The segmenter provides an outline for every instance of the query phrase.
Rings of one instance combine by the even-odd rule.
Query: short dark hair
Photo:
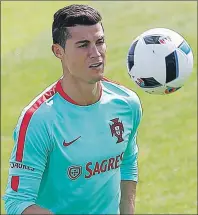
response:
[[[53,42],[54,44],[58,44],[62,47],[65,48],[65,44],[67,39],[71,37],[71,36],[67,28],[68,27],[72,27],[78,25],[87,25],[87,26],[96,24],[101,21],[102,21],[102,18],[99,12],[95,9],[87,5],[77,4],[74,4],[67,6],[58,10],[54,15],[54,18],[52,26],[52,34]]]

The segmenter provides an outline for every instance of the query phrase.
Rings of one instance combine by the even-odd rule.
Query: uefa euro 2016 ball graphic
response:
[[[128,73],[132,80],[142,89],[146,92],[152,94],[160,94],[165,95],[176,91],[182,87],[192,72],[193,68],[193,56],[192,51],[186,40],[182,36],[176,32],[172,30],[163,28],[155,28],[144,32],[133,41],[129,49],[128,54],[127,61]]]

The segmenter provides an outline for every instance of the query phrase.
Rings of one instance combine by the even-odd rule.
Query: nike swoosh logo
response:
[[[78,137],[72,141],[70,142],[65,142],[65,139],[63,142],[64,147],[65,146],[69,146],[70,145],[76,141],[80,138],[82,137],[80,136]]]

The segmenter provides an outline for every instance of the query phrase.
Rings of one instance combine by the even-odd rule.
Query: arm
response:
[[[124,155],[122,164],[121,165],[121,186],[120,184],[121,189],[121,193],[120,210],[120,214],[128,214],[133,215],[135,210],[135,204],[136,190],[136,186],[138,179],[138,173],[137,158],[138,150],[136,142],[136,135],[129,143]]]
[[[27,208],[26,208],[22,214],[31,214],[29,215],[36,214],[54,214],[52,213],[48,210],[42,208],[36,205],[33,205],[31,206]]]
[[[142,116],[142,110],[140,101],[138,97],[136,96],[133,103],[132,104],[133,106],[131,107],[133,114],[132,118],[133,126],[131,134],[129,138],[128,144],[126,150],[124,154],[123,159],[121,166],[121,182],[120,186],[121,190],[120,213],[121,214],[129,214],[133,215],[135,211],[135,207],[136,187],[138,179],[138,167],[137,162],[138,156],[137,135],[137,129],[140,123]]]
[[[14,146],[11,154],[8,181],[5,194],[3,198],[5,202],[5,209],[7,214],[25,214],[48,213],[48,211],[40,208],[35,205],[40,184],[42,177],[47,161],[48,156],[51,149],[51,141],[50,136],[42,118],[43,117],[36,114],[32,115],[34,116],[29,117],[30,112],[26,112],[26,114],[21,116],[13,134],[14,142]],[[28,121],[28,117],[30,120]]]
[[[32,206],[30,202],[29,202],[17,200],[9,199],[7,199],[6,202],[6,210],[7,214],[38,214],[53,214],[48,210],[44,209],[38,206],[33,203],[32,202]]]
[[[135,204],[136,190],[136,186],[137,182],[128,180],[130,181],[123,180],[122,182],[121,180],[121,195],[120,210],[121,214],[134,214],[135,210]]]

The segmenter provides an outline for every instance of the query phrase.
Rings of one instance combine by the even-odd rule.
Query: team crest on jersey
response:
[[[112,137],[115,136],[117,138],[117,142],[115,143],[120,143],[124,141],[123,137],[122,136],[124,131],[124,127],[122,122],[123,121],[119,122],[119,118],[116,118],[109,121],[113,122],[113,124],[110,124],[110,126]]]
[[[82,173],[82,167],[80,166],[70,166],[68,169],[67,173],[70,179],[73,180],[77,179]]]

